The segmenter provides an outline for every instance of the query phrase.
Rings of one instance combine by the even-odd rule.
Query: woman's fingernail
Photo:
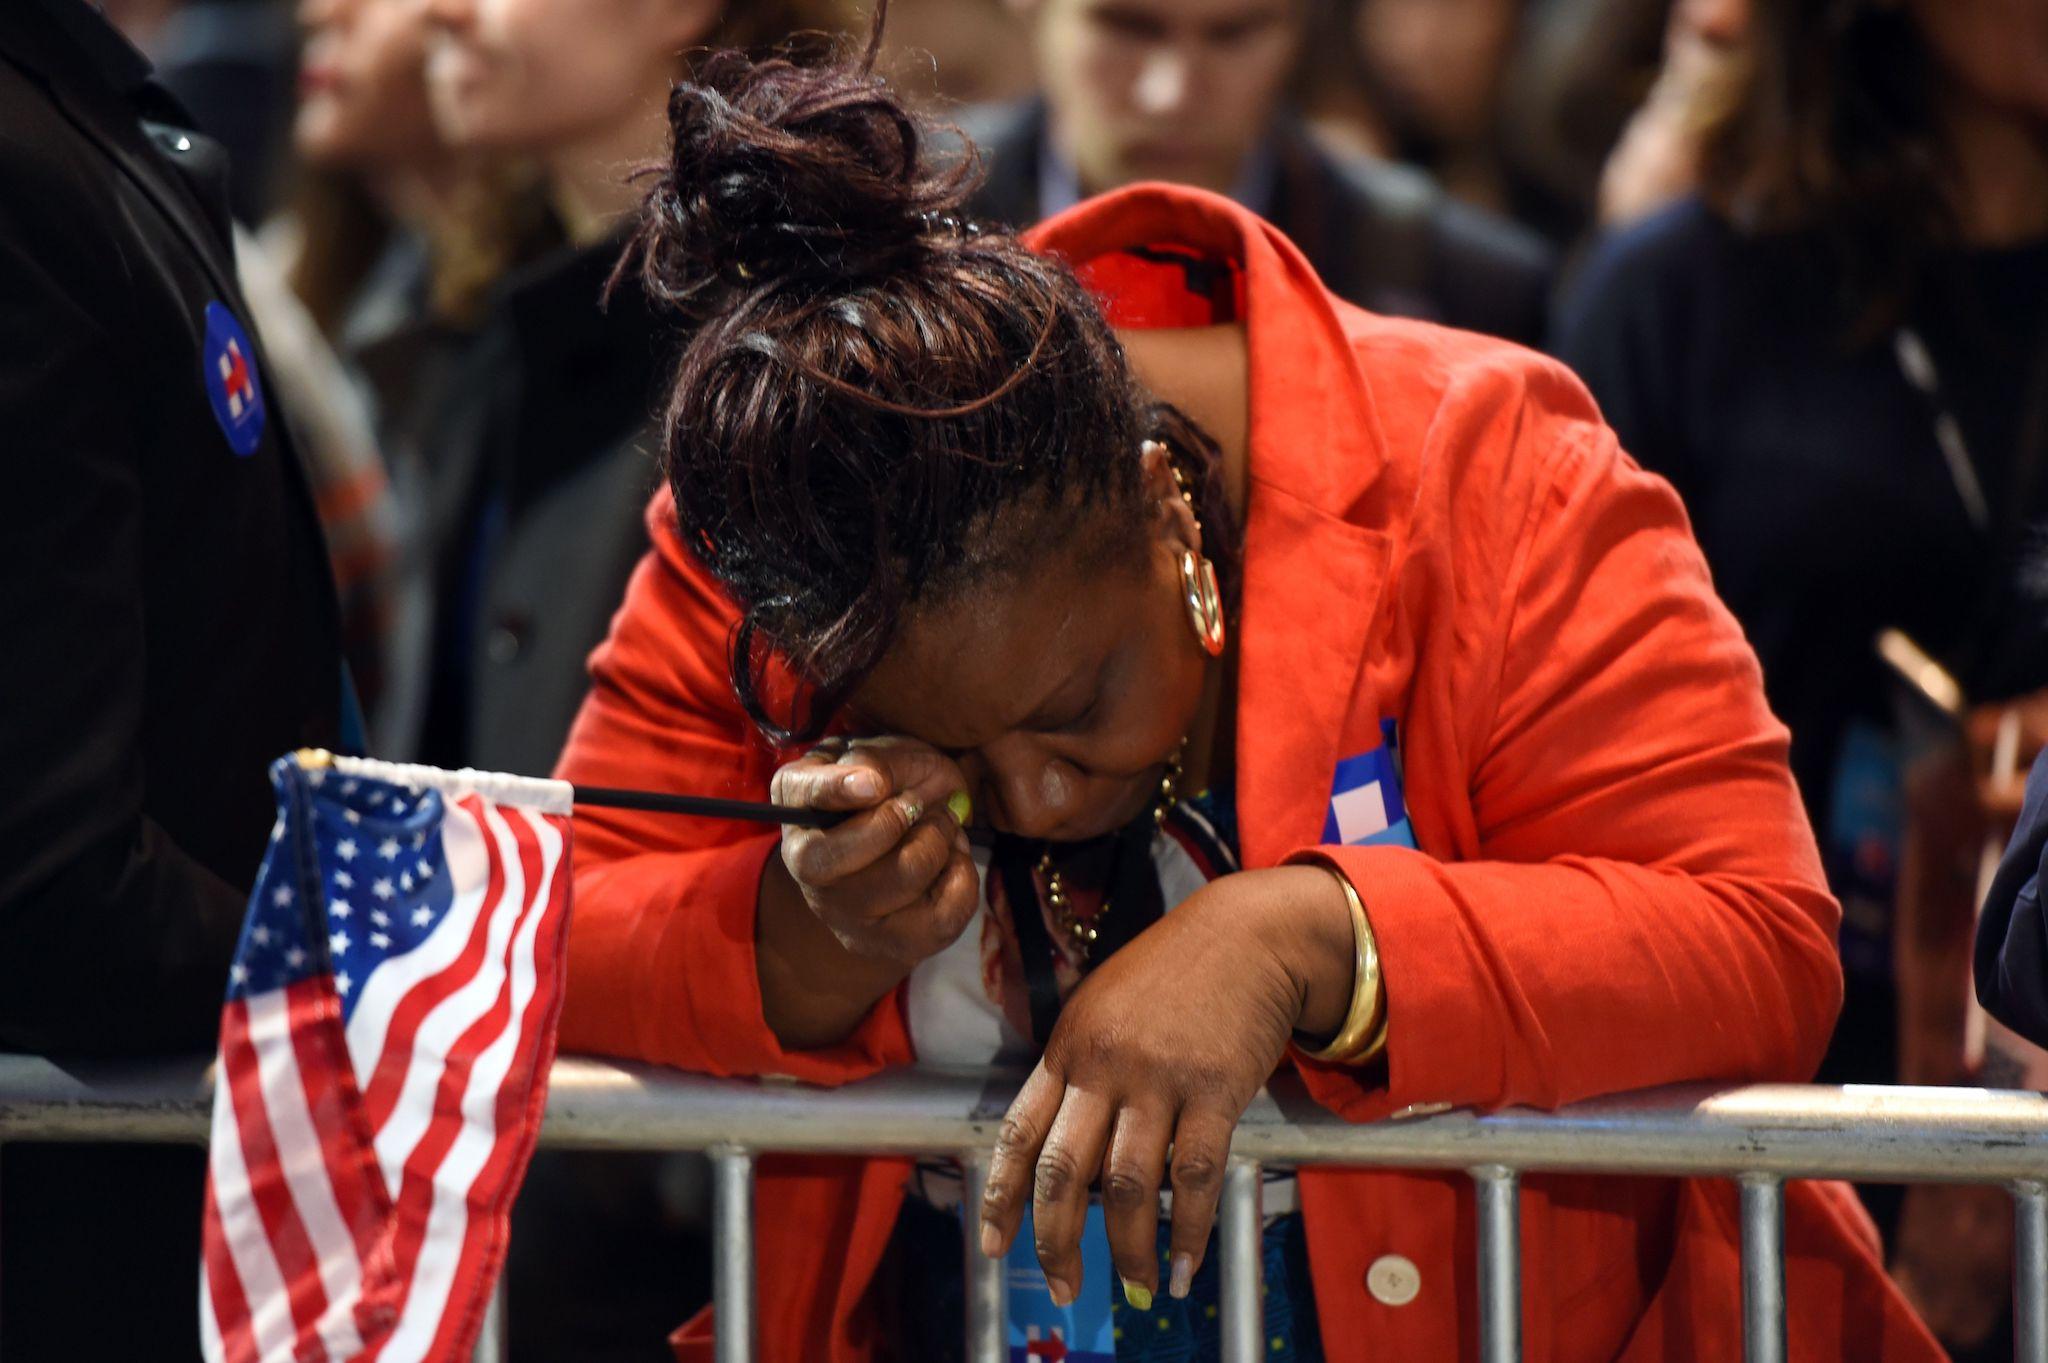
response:
[[[1047,1283],[1050,1295],[1055,1306],[1063,1308],[1071,1304],[1075,1297],[1075,1290],[1062,1279],[1048,1276]]]
[[[880,797],[884,792],[881,774],[871,769],[860,769],[846,773],[841,780],[842,789],[856,798],[873,799]]]
[[[1153,1292],[1142,1284],[1125,1278],[1120,1280],[1127,1301],[1135,1310],[1150,1311],[1153,1300]]]
[[[913,797],[905,796],[899,802],[900,808],[904,816],[907,826],[914,826],[921,820],[924,811],[923,807],[919,801]]]
[[[1173,1257],[1170,1274],[1169,1293],[1174,1299],[1186,1299],[1191,1289],[1194,1268],[1191,1256],[1184,1253]]]
[[[998,1257],[1001,1251],[1001,1232],[993,1222],[982,1222],[980,1234],[980,1250],[984,1257],[992,1259]]]
[[[956,791],[947,798],[946,807],[958,824],[965,828],[971,821],[973,810],[971,798],[966,791]]]

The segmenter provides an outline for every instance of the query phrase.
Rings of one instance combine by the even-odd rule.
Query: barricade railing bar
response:
[[[1519,1181],[1531,1171],[1730,1178],[1740,1186],[1743,1333],[1747,1363],[1785,1363],[1786,1349],[1782,1184],[1788,1178],[2003,1184],[2016,1202],[2014,1277],[2017,1359],[2048,1363],[2048,1096],[1964,1088],[1825,1087],[1808,1085],[1682,1086],[1594,1100],[1547,1113],[1513,1108],[1485,1115],[1456,1111],[1354,1125],[1314,1105],[1292,1080],[1280,1079],[1247,1110],[1236,1132],[1218,1220],[1223,1358],[1245,1363],[1264,1355],[1260,1308],[1260,1166],[1315,1164],[1466,1171],[1475,1181],[1481,1359],[1501,1363],[1521,1358]],[[541,1140],[553,1149],[707,1151],[712,1165],[717,1359],[741,1363],[756,1356],[753,1195],[755,1156],[766,1153],[952,1156],[962,1160],[969,1209],[977,1202],[998,1128],[1020,1076],[904,1070],[829,1091],[780,1080],[729,1080],[574,1058],[556,1062]],[[61,1066],[38,1058],[0,1055],[0,1141],[204,1142],[211,1108],[206,1070],[196,1062],[149,1067]],[[1002,1265],[979,1256],[972,1216],[964,1217],[967,1355],[975,1363],[1007,1358]],[[502,1311],[497,1311],[478,1357],[503,1357]]]

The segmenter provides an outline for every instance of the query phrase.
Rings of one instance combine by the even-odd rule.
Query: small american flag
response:
[[[508,1213],[537,1136],[559,1011],[567,918],[570,786],[562,783],[323,757],[281,759],[272,770],[280,809],[231,971],[218,1059],[203,1240],[201,1327],[206,1358],[237,1363],[456,1360],[472,1351],[505,1251]]]

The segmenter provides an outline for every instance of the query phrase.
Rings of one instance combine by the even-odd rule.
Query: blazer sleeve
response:
[[[777,848],[777,836],[751,825],[586,807],[576,816],[568,991],[560,1033],[562,1049],[618,1056],[719,1075],[777,1074],[831,1085],[913,1059],[899,990],[882,1000],[850,1038],[832,1049],[793,1052],[782,1047],[763,1017],[755,948],[756,900],[762,870]],[[680,542],[665,493],[648,511],[654,548],[637,567],[609,637],[591,658],[592,683],[556,773],[573,782],[760,799],[780,758],[759,736],[733,696],[727,672],[731,603]]]
[[[1465,763],[1477,848],[1473,858],[1450,863],[1401,847],[1321,847],[1306,854],[1338,865],[1361,893],[1380,944],[1389,1020],[1386,1077],[1303,1062],[1312,1090],[1336,1110],[1363,1120],[1416,1103],[1557,1105],[1601,1094],[1685,1080],[1806,1080],[1818,1064],[1840,1005],[1842,982],[1834,941],[1840,909],[1825,888],[1816,848],[1786,762],[1788,734],[1767,710],[1755,656],[1716,595],[1675,493],[1627,459],[1575,383],[1561,379],[1515,425],[1539,475],[1509,545],[1493,645],[1475,652],[1500,671]]]
[[[142,462],[147,441],[109,390],[132,372],[118,244],[77,226],[95,220],[88,199],[45,168],[32,147],[0,149],[0,318],[0,427],[11,483],[0,505],[0,752],[0,1022],[0,1049],[86,1053],[157,1053],[211,1046],[246,891],[212,874],[145,813],[145,682],[150,642],[146,626]]]
[[[2048,1046],[2048,913],[2042,904],[2042,875],[2048,856],[2048,752],[2041,754],[2029,777],[2021,815],[1990,889],[1978,923],[1974,967],[1978,998],[1992,1016],[2038,1045]]]

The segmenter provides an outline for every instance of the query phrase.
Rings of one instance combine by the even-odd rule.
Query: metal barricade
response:
[[[1740,1185],[1743,1335],[1748,1363],[1783,1363],[1786,1353],[1782,1186],[1789,1177],[2004,1184],[2015,1199],[2016,1356],[2024,1363],[2048,1363],[2048,1099],[2039,1094],[1960,1089],[1761,1085],[1730,1089],[1685,1086],[1595,1100],[1548,1113],[1511,1109],[1483,1116],[1461,1111],[1355,1126],[1318,1108],[1291,1082],[1279,1081],[1243,1115],[1226,1178],[1219,1227],[1224,1356],[1231,1363],[1261,1358],[1259,1166],[1323,1164],[1466,1171],[1476,1182],[1481,1358],[1504,1363],[1521,1357],[1519,1185],[1526,1172],[1729,1177]],[[713,1165],[717,1358],[734,1363],[754,1358],[753,1179],[757,1153],[946,1155],[962,1159],[972,1208],[1016,1077],[901,1071],[831,1091],[779,1081],[723,1080],[568,1058],[556,1063],[541,1141],[554,1148],[709,1151]],[[0,1055],[0,1145],[21,1140],[204,1141],[210,1109],[202,1067],[64,1069],[40,1059]],[[1002,1266],[979,1256],[967,1217],[967,1357],[980,1363],[1006,1358]]]

